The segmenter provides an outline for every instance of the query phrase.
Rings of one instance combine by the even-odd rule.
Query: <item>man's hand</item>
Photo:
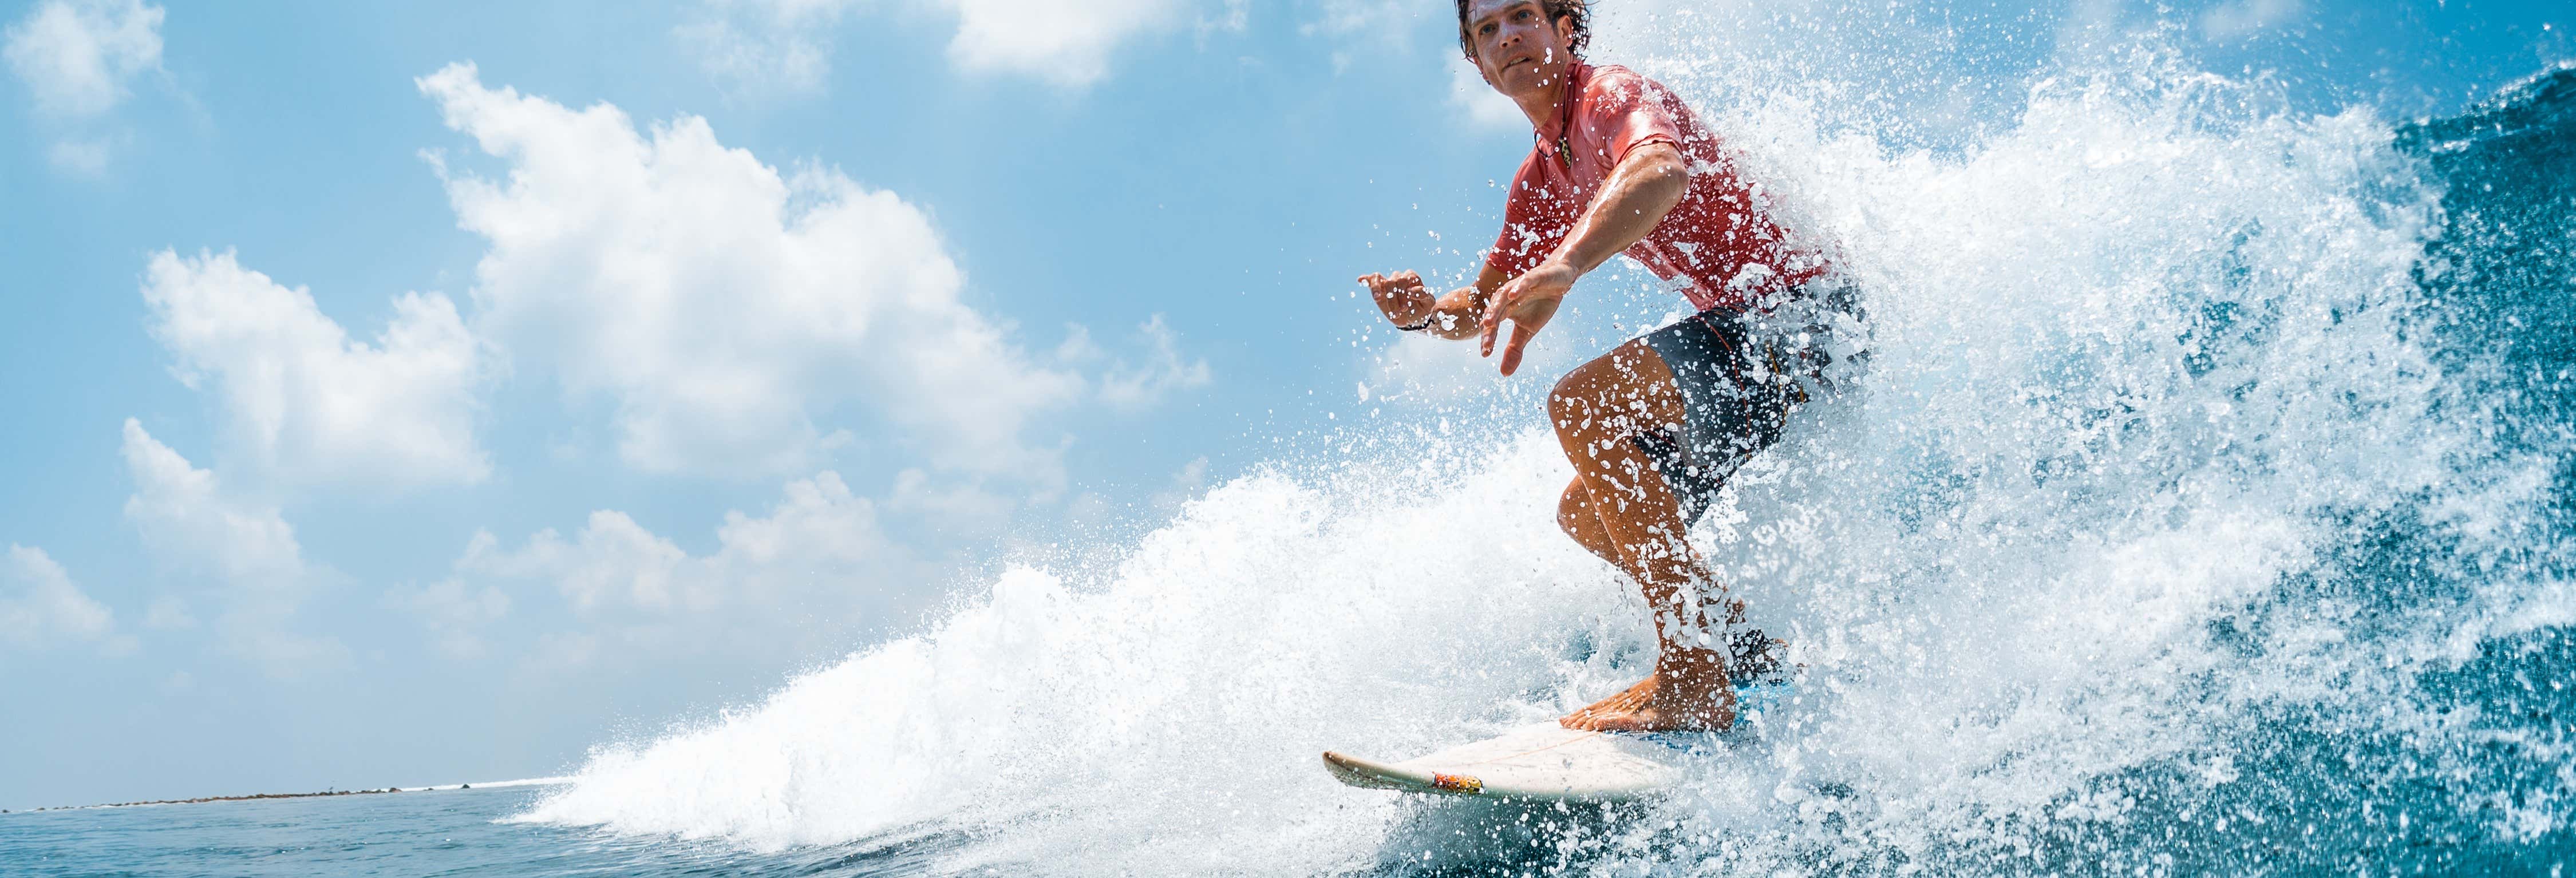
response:
[[[1512,322],[1513,330],[1502,346],[1500,373],[1508,377],[1518,368],[1528,344],[1552,317],[1580,275],[1572,266],[1559,259],[1551,259],[1502,285],[1493,297],[1481,321],[1481,355],[1493,356],[1501,325],[1506,319]]]
[[[1435,298],[1415,271],[1403,271],[1390,275],[1373,273],[1361,276],[1356,280],[1370,289],[1377,304],[1388,319],[1397,327],[1412,327],[1422,325],[1430,318],[1437,303]]]

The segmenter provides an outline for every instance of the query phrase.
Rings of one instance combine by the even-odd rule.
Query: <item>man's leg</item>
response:
[[[1569,484],[1561,496],[1558,520],[1561,529],[1572,539],[1592,554],[1614,565],[1625,567],[1627,562],[1611,542],[1594,508],[1589,492],[1581,477],[1577,475]]]
[[[1597,544],[1571,513],[1573,489],[1560,509],[1560,523],[1585,547],[1613,562],[1638,581],[1655,619],[1660,649],[1653,675],[1626,691],[1561,719],[1570,728],[1614,730],[1724,729],[1733,723],[1733,691],[1727,680],[1723,629],[1706,609],[1726,600],[1713,576],[1687,542],[1679,503],[1647,454],[1631,440],[1637,435],[1678,429],[1685,417],[1680,391],[1663,359],[1642,341],[1631,341],[1567,374],[1551,393],[1548,412],[1599,529]]]
[[[1563,531],[1583,548],[1605,561],[1626,570],[1630,563],[1610,540],[1589,493],[1581,478],[1572,479],[1561,496],[1558,522]],[[1726,623],[1731,626],[1744,622],[1744,603],[1739,599],[1727,599]]]

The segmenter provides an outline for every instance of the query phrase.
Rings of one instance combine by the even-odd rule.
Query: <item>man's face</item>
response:
[[[1476,61],[1486,81],[1503,94],[1517,98],[1559,82],[1572,60],[1568,46],[1571,36],[1571,19],[1550,20],[1538,0],[1477,0],[1469,6],[1467,28]]]

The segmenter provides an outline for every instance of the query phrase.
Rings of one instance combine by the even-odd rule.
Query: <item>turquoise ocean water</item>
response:
[[[891,839],[848,847],[760,853],[721,843],[687,843],[506,822],[546,794],[545,786],[511,786],[354,796],[56,811],[5,815],[0,821],[0,874],[35,876],[218,876],[711,875],[920,874],[936,841]]]

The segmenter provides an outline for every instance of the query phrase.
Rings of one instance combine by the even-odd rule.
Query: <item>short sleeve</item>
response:
[[[1550,222],[1541,202],[1545,197],[1537,169],[1538,154],[1534,151],[1523,163],[1510,186],[1504,213],[1504,224],[1493,247],[1486,255],[1485,262],[1510,277],[1516,277],[1542,262],[1562,233],[1549,234],[1555,224]]]
[[[1631,150],[1650,143],[1663,142],[1680,149],[1684,144],[1683,125],[1677,105],[1661,87],[1641,75],[1622,69],[1597,74],[1586,88],[1584,122],[1594,129],[1612,167],[1623,161]]]

